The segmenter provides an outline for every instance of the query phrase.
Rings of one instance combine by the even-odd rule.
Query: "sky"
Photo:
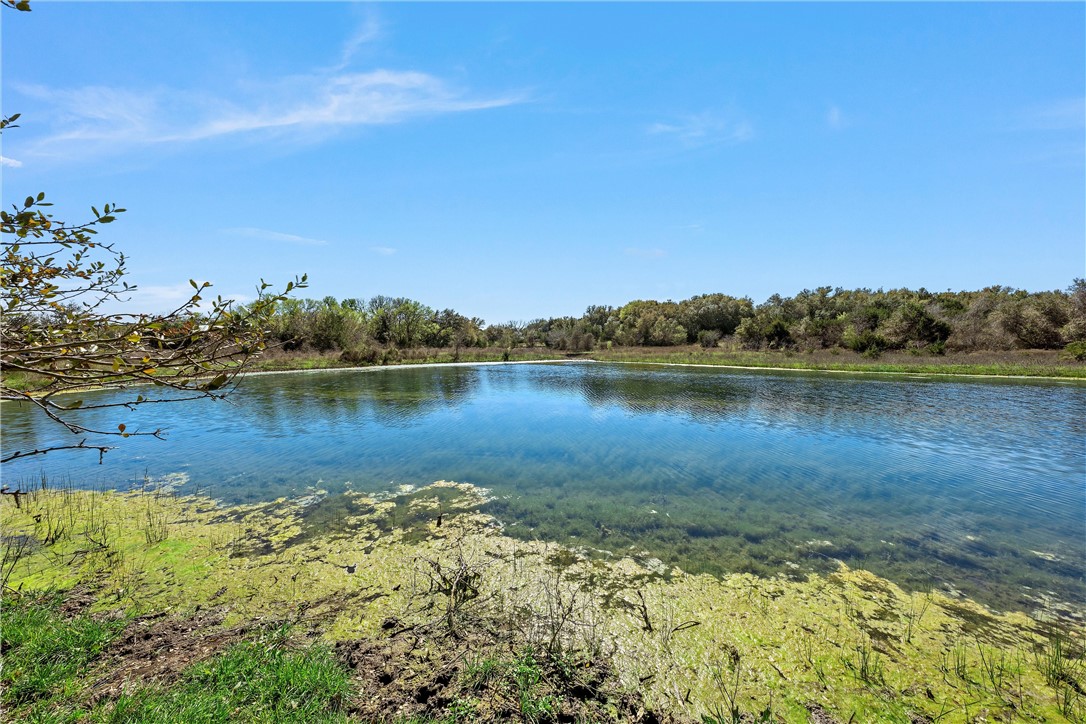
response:
[[[68,3],[37,0],[30,14],[1,9],[3,114],[22,116],[1,138],[4,207],[44,190],[58,220],[86,220],[91,204],[116,203],[129,210],[101,234],[129,257],[129,281],[140,286],[128,310],[163,311],[185,298],[189,279],[212,281],[218,294],[249,301],[261,278],[280,286],[298,274],[309,274],[308,297],[404,296],[494,323],[583,313],[587,306],[722,292],[755,300],[821,286],[958,290],[1004,285],[1035,291],[1064,288],[1086,272],[1086,6],[1082,3],[905,4],[665,3]]]

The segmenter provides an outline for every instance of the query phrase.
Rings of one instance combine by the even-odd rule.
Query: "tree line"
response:
[[[614,346],[669,346],[698,344],[709,349],[730,338],[746,349],[848,349],[873,357],[889,350],[909,350],[940,354],[959,351],[1086,348],[1086,279],[1076,279],[1066,290],[1031,292],[998,285],[975,291],[880,290],[821,287],[802,291],[788,298],[775,294],[757,306],[749,297],[736,297],[721,293],[697,295],[681,301],[633,300],[619,307],[592,305],[581,315],[487,325],[483,320],[448,309],[437,310],[410,298],[380,296],[365,299],[282,300],[271,320],[271,336],[288,350],[340,351],[348,362],[374,362],[388,349],[451,348],[458,354],[464,347],[543,347],[574,352]]]

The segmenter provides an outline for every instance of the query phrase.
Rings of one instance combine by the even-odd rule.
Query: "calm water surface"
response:
[[[1086,593],[1086,386],[1067,383],[963,381],[581,363],[359,370],[248,377],[231,400],[144,407],[135,412],[83,411],[81,421],[90,426],[169,429],[168,441],[130,437],[99,464],[94,453],[60,453],[4,466],[4,482],[13,485],[40,477],[111,488],[182,471],[194,487],[230,502],[268,499],[316,488],[376,491],[446,479],[490,487],[495,498],[488,506],[513,535],[555,540],[619,554],[648,554],[695,572],[803,575],[835,568],[835,559],[862,566],[911,588],[957,589],[997,607],[1031,610],[1044,595],[1082,606]],[[38,447],[72,438],[18,405],[3,406],[4,448]],[[85,402],[105,400],[113,393],[97,393]]]

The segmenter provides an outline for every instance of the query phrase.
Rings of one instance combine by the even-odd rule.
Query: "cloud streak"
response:
[[[4,167],[13,168],[19,168],[23,166],[22,162],[18,160],[2,156],[0,156],[0,166]]]
[[[227,89],[130,88],[97,85],[74,88],[54,88],[37,85],[12,84],[15,91],[41,102],[53,124],[45,135],[28,141],[21,154],[66,158],[117,153],[138,146],[179,145],[228,137],[276,138],[293,133],[334,132],[345,128],[403,123],[416,118],[493,109],[526,101],[524,93],[477,94],[424,71],[381,68],[361,72],[345,71],[361,47],[381,36],[376,17],[370,16],[342,47],[339,63],[333,67],[263,81],[243,80]]]
[[[699,114],[689,115],[667,122],[652,123],[647,129],[648,134],[676,138],[687,147],[699,147],[713,145],[731,145],[750,141],[754,136],[754,129],[747,120],[726,118],[718,114],[705,112]]]
[[[327,245],[328,241],[286,233],[252,227],[243,227],[224,230],[228,233],[232,234],[260,240],[280,242],[306,246],[322,246]]]
[[[372,246],[374,247],[369,247],[369,251],[376,254],[384,256],[390,256],[395,254],[397,250],[395,248],[384,246]]]

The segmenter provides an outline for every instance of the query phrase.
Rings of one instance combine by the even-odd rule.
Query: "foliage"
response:
[[[1077,361],[1086,361],[1086,341],[1076,341],[1068,344],[1065,348],[1065,353],[1068,357]]]
[[[1074,342],[1086,340],[1086,280],[1077,279],[1067,290],[1032,293],[1007,287],[990,287],[979,291],[931,293],[925,290],[848,290],[826,286],[800,292],[793,297],[772,296],[756,307],[749,298],[738,298],[719,293],[699,295],[680,301],[634,300],[620,307],[593,304],[579,317],[568,316],[489,325],[451,309],[437,311],[415,300],[378,296],[366,301],[356,299],[292,300],[280,305],[272,321],[274,337],[288,350],[339,351],[345,364],[373,364],[412,358],[408,350],[452,350],[451,361],[457,361],[465,348],[500,348],[508,355],[513,349],[542,347],[575,354],[617,347],[673,347],[698,343],[706,350],[737,345],[749,350],[813,351],[848,349],[873,359],[893,350],[906,350],[912,354],[937,356],[952,352],[995,352],[1018,349],[1061,349]],[[1066,355],[1074,359],[1073,346]]]

